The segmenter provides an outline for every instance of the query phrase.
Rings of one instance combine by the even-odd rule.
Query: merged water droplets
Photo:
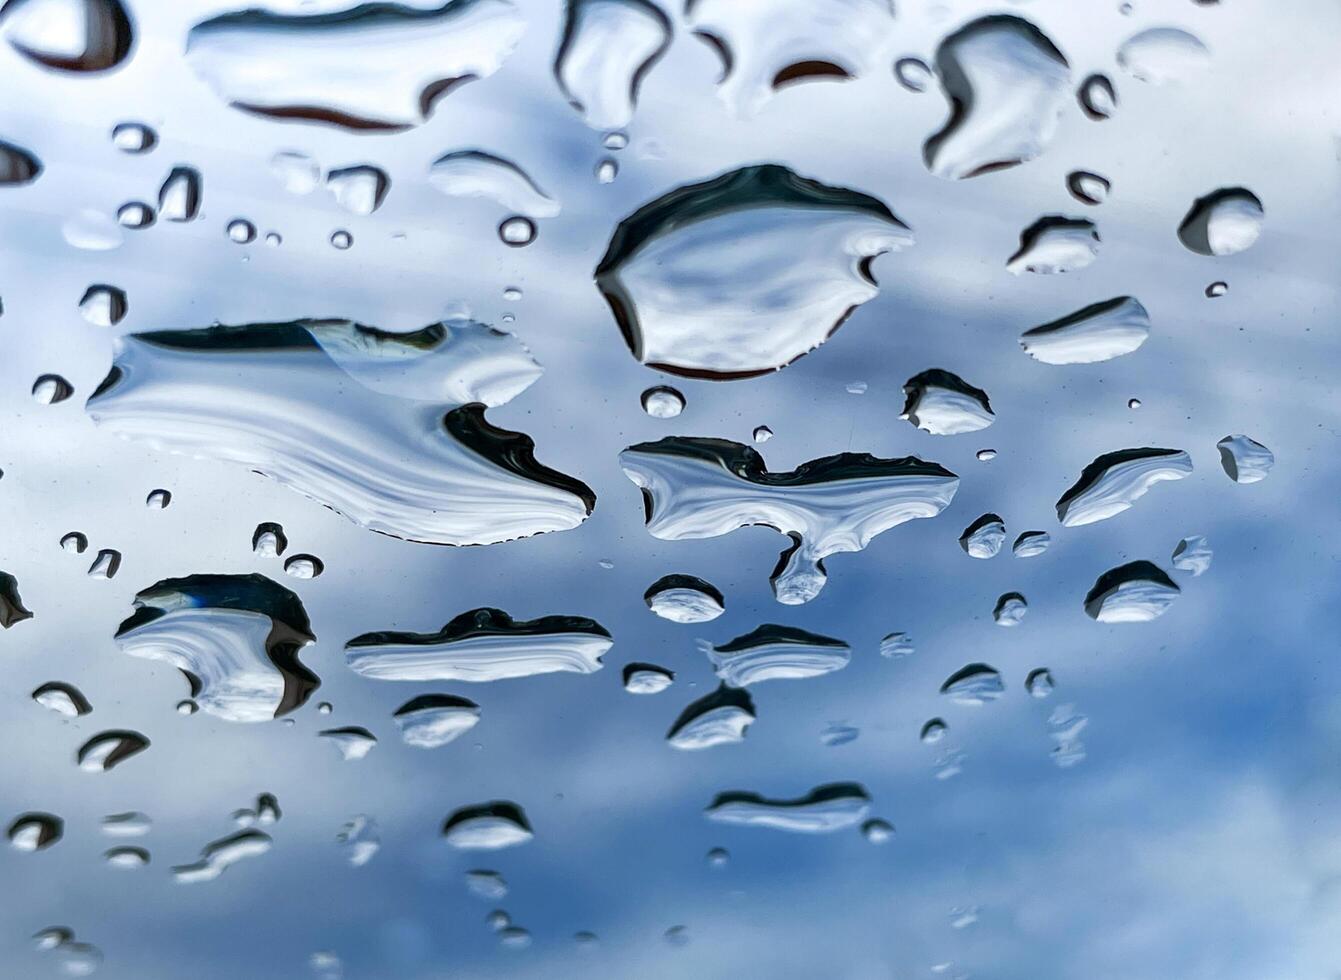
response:
[[[955,179],[971,177],[1025,162],[1041,154],[1054,137],[1060,113],[1070,93],[1070,69],[1066,59],[1048,37],[1025,19],[1007,15],[995,15],[977,19],[943,39],[936,55],[936,70],[951,110],[944,128],[928,139],[923,149],[926,166],[937,176]]]
[[[995,418],[986,392],[968,383],[957,375],[941,369],[929,369],[909,379],[903,386],[906,402],[901,416],[916,427],[933,435],[952,435],[982,430],[991,425]]]
[[[1180,593],[1180,589],[1165,572],[1149,561],[1138,560],[1107,571],[1099,577],[1085,598],[1085,611],[1091,618],[1104,623],[1126,623],[1151,621],[1163,614]]]
[[[521,14],[509,0],[448,0],[437,8],[419,9],[395,3],[368,4],[333,13],[291,15],[256,9],[224,14],[195,25],[187,35],[186,62],[220,99],[239,109],[280,118],[297,118],[356,129],[401,129],[426,121],[438,99],[461,82],[494,74],[512,52],[527,25]]]
[[[460,808],[452,813],[444,822],[442,833],[448,844],[460,849],[493,850],[522,844],[532,839],[533,831],[521,807],[509,801],[493,801],[488,803]]]
[[[553,68],[556,80],[570,104],[582,114],[588,126],[598,130],[621,130],[632,120],[642,79],[670,45],[672,29],[668,16],[651,0],[567,0],[565,25]]]
[[[555,672],[593,673],[602,667],[601,659],[613,642],[609,632],[591,619],[569,616],[549,616],[527,621],[513,619],[500,609],[482,608],[460,614],[434,634],[387,631],[363,634],[345,644],[347,665],[360,675],[381,680],[412,681],[448,680],[483,682]]]
[[[1058,520],[1066,527],[1082,526],[1110,518],[1127,510],[1159,482],[1183,479],[1193,472],[1191,457],[1183,450],[1142,447],[1103,454],[1085,467],[1076,483],[1061,496],[1056,505]]]
[[[408,333],[390,333],[344,320],[315,320],[132,334],[119,338],[112,370],[85,407],[94,421],[120,435],[144,441],[155,448],[241,463],[317,500],[365,527],[402,538],[448,544],[490,543],[579,525],[594,507],[594,495],[584,484],[535,462],[530,438],[492,426],[484,417],[484,407],[505,403],[533,383],[542,371],[516,338],[474,321],[456,319]]]
[[[29,59],[47,68],[65,72],[103,72],[118,65],[130,54],[134,41],[134,30],[126,9],[119,0],[9,0],[0,11],[0,33],[15,50]]]
[[[1027,354],[1044,363],[1058,365],[1102,362],[1138,350],[1145,342],[1151,330],[1149,316],[1144,306],[1133,297],[1123,296],[1090,305],[1059,319],[1025,331],[1020,338],[1020,345]]]
[[[84,977],[92,975],[100,968],[104,960],[103,954],[96,946],[76,940],[74,932],[67,927],[51,927],[40,931],[32,937],[35,949],[40,952],[52,954],[63,974],[72,977]]]
[[[1191,573],[1194,578],[1209,570],[1213,559],[1213,550],[1204,536],[1197,535],[1184,538],[1175,547],[1171,556],[1171,561],[1174,568]]]
[[[719,745],[740,742],[745,738],[746,731],[756,718],[755,706],[748,691],[722,683],[715,691],[687,705],[667,732],[666,740],[671,747],[682,750],[695,751]]]
[[[128,759],[148,748],[150,744],[149,740],[138,732],[123,730],[112,730],[96,734],[82,745],[77,752],[76,760],[80,769],[87,772],[104,772],[109,771]]]
[[[875,297],[878,289],[868,270],[874,256],[913,244],[911,232],[882,202],[866,194],[801,177],[784,167],[773,164],[748,167],[670,191],[620,222],[595,273],[596,282],[612,310],[630,350],[640,362],[677,375],[722,380],[750,377],[779,369],[826,341],[854,308]]]
[[[856,783],[846,782],[823,785],[796,799],[785,800],[769,799],[752,792],[721,792],[704,811],[708,819],[719,823],[768,828],[798,833],[827,833],[859,825],[867,818],[871,800],[864,787]]]
[[[466,698],[444,694],[425,694],[414,698],[402,705],[393,716],[405,744],[426,749],[446,745],[473,728],[480,720],[480,708],[476,703]]]
[[[1021,233],[1019,249],[1006,263],[1007,270],[1016,275],[1025,272],[1040,274],[1058,274],[1082,269],[1090,265],[1097,256],[1101,239],[1093,221],[1054,215],[1041,218]]]
[[[772,578],[775,595],[781,603],[796,604],[812,600],[823,587],[827,575],[822,561],[833,554],[861,550],[879,533],[916,518],[934,517],[950,503],[958,486],[958,478],[944,467],[912,457],[882,459],[866,454],[847,453],[812,460],[789,472],[769,472],[758,452],[742,444],[718,439],[668,437],[657,442],[634,445],[620,453],[620,463],[625,473],[643,492],[648,532],[659,539],[674,540],[717,537],[744,526],[765,525],[788,535],[793,543],[780,557]]]
[[[1250,191],[1241,187],[1219,189],[1196,200],[1178,228],[1178,238],[1191,251],[1208,256],[1232,255],[1245,250],[1254,244],[1260,235],[1264,218],[1264,211],[1261,201]]]
[[[966,528],[959,538],[960,547],[971,557],[979,559],[990,559],[997,555],[1005,541],[1006,529],[1003,520],[996,514],[989,513],[981,516]]]
[[[800,679],[822,675],[846,667],[851,657],[850,647],[843,641],[791,627],[765,624],[718,647],[704,642],[702,648],[709,658],[718,677],[728,684],[738,688],[772,679]]]
[[[853,79],[872,68],[894,26],[894,7],[890,0],[774,0],[744,4],[737,0],[689,0],[685,13],[690,28],[717,53],[723,65],[718,94],[730,110],[741,116],[759,111],[780,87],[812,79]]]
[[[979,706],[999,698],[1004,692],[1004,684],[999,673],[995,668],[983,663],[971,663],[952,674],[941,686],[940,693],[950,698],[953,702],[963,705]],[[923,741],[927,741],[927,732],[924,726]]]
[[[206,712],[232,722],[257,722],[279,717],[301,707],[320,684],[320,679],[297,658],[303,647],[316,641],[299,597],[263,575],[245,575],[197,575],[161,581],[135,595],[136,612],[119,626],[115,639],[123,652],[135,657],[166,662],[185,674],[194,702]]]
[[[1193,35],[1181,29],[1169,27],[1157,27],[1144,30],[1129,38],[1119,46],[1116,56],[1119,66],[1131,76],[1141,81],[1159,85],[1187,80],[1206,69],[1210,62],[1210,53],[1205,44]]]
[[[1225,436],[1216,444],[1224,471],[1235,483],[1246,484],[1255,483],[1265,479],[1274,465],[1275,459],[1274,455],[1266,446],[1243,434]]]
[[[671,574],[658,579],[645,591],[644,598],[649,608],[659,617],[678,623],[695,623],[711,621],[725,612],[725,602],[722,593],[716,587],[702,579],[687,574]]]

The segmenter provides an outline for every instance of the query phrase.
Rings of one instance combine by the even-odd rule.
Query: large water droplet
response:
[[[1007,270],[1016,275],[1025,272],[1040,274],[1058,274],[1082,269],[1093,263],[1098,253],[1100,238],[1093,221],[1053,215],[1041,218],[1021,233],[1019,249],[1006,262]]]
[[[16,51],[35,62],[52,69],[71,72],[100,72],[114,67],[129,55],[134,39],[134,33],[128,13],[119,0],[9,0],[0,11],[0,32]]]
[[[702,579],[687,574],[672,574],[660,578],[645,591],[644,598],[649,608],[660,617],[679,623],[695,623],[711,621],[725,612],[724,596],[716,587]]]
[[[940,369],[930,369],[911,378],[903,385],[906,401],[901,417],[916,427],[934,435],[953,435],[981,430],[991,425],[995,418],[986,392],[968,383],[953,373]]]
[[[817,787],[801,798],[786,800],[769,799],[752,792],[721,792],[705,810],[705,815],[714,822],[755,827],[763,827],[799,833],[827,833],[859,825],[868,817],[870,798],[864,787],[856,783],[835,783]]]
[[[1168,27],[1157,27],[1143,30],[1122,43],[1118,49],[1116,59],[1121,68],[1136,79],[1158,85],[1187,80],[1206,69],[1210,62],[1210,53],[1205,44],[1193,35],[1180,29]]]
[[[1243,187],[1219,189],[1196,200],[1178,228],[1178,238],[1190,251],[1209,256],[1231,255],[1245,250],[1254,244],[1260,235],[1264,216],[1263,206],[1257,196]]]
[[[631,121],[642,79],[671,43],[671,22],[659,7],[647,0],[567,0],[565,24],[554,66],[556,81],[572,106],[582,113],[587,125],[598,130],[620,130]]]
[[[868,268],[874,256],[912,244],[912,234],[882,202],[865,194],[804,178],[779,165],[762,165],[740,169],[703,182],[680,187],[647,204],[619,224],[594,275],[634,356],[642,363],[675,374],[721,380],[749,377],[781,368],[824,342],[853,310],[878,294]]]
[[[1243,434],[1225,436],[1217,444],[1223,469],[1228,476],[1237,483],[1244,484],[1256,483],[1266,478],[1275,462],[1274,454],[1264,445]]]
[[[1194,471],[1190,456],[1183,450],[1143,447],[1102,454],[1085,467],[1076,483],[1063,494],[1056,504],[1058,519],[1065,527],[1076,527],[1108,519],[1127,510],[1159,482],[1184,479]]]
[[[426,749],[444,746],[476,726],[480,718],[480,708],[476,703],[466,698],[444,694],[425,694],[414,698],[402,705],[393,716],[405,744]]]
[[[729,686],[723,683],[714,691],[688,705],[677,718],[667,733],[666,738],[671,747],[682,750],[693,751],[742,741],[749,726],[754,722],[756,715],[752,698],[746,690]]]
[[[492,850],[523,844],[533,838],[533,831],[521,807],[509,801],[493,801],[488,803],[460,808],[452,813],[445,821],[442,832],[448,844],[461,849]]]
[[[1150,332],[1149,315],[1142,304],[1129,295],[1093,304],[1059,319],[1025,331],[1020,338],[1020,345],[1031,357],[1044,363],[1057,365],[1101,362],[1135,351],[1146,341]]]
[[[1104,623],[1126,623],[1150,621],[1163,614],[1180,593],[1180,589],[1166,573],[1149,561],[1138,560],[1107,571],[1099,577],[1085,598],[1085,611],[1092,618]]]

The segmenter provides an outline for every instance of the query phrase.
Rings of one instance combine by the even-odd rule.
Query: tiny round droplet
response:
[[[256,229],[252,222],[239,218],[228,223],[226,231],[229,238],[235,243],[244,244],[252,242],[256,236]]]
[[[1128,400],[1127,407],[1132,410],[1139,409],[1142,404],[1139,398],[1132,398]]]
[[[320,702],[317,707],[318,713],[324,715],[328,715],[332,713],[333,707],[330,702]]]
[[[706,860],[709,867],[718,868],[726,866],[729,862],[729,853],[725,848],[719,847],[715,847],[707,851]]]
[[[599,183],[604,184],[610,184],[615,180],[619,172],[619,167],[617,162],[612,158],[607,157],[598,162],[594,170],[595,176]]]
[[[264,241],[267,246],[274,247],[278,247],[282,242],[282,236],[276,232],[270,232],[265,235]]]
[[[1205,296],[1208,298],[1217,298],[1226,294],[1228,290],[1228,286],[1226,282],[1222,281],[1216,281],[1208,285],[1205,290]]]
[[[498,228],[499,237],[505,244],[511,247],[525,247],[534,241],[537,233],[535,223],[526,217],[514,216],[503,221]]]
[[[873,818],[862,823],[861,832],[867,841],[874,844],[884,844],[893,838],[895,832],[893,826],[883,819]]]
[[[177,714],[186,716],[195,714],[199,710],[197,703],[192,700],[189,699],[180,701],[176,706]]]
[[[651,417],[661,419],[667,419],[676,417],[681,414],[686,404],[684,396],[675,388],[668,386],[655,386],[644,391],[641,396],[641,403],[644,410]]]
[[[352,246],[353,242],[352,234],[345,230],[337,230],[331,234],[329,241],[332,246],[339,250],[347,250]]]
[[[153,490],[147,495],[145,503],[147,508],[154,509],[164,509],[170,504],[172,497],[171,492],[166,489],[159,488]]]
[[[771,439],[773,435],[772,429],[765,425],[761,425],[754,428],[752,435],[753,439],[756,443],[764,443]]]

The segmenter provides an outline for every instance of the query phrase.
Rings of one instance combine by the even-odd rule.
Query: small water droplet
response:
[[[1016,275],[1026,272],[1045,275],[1066,273],[1086,268],[1096,260],[1101,240],[1093,221],[1053,215],[1041,218],[1021,232],[1018,250],[1006,261],[1007,270]]]
[[[460,849],[478,849],[493,850],[522,844],[532,839],[533,831],[521,807],[509,801],[493,801],[488,803],[456,809],[444,822],[442,833],[448,844]]]
[[[933,77],[932,70],[922,59],[914,57],[905,57],[896,61],[894,65],[894,75],[901,86],[912,93],[923,93],[929,86]]]
[[[911,637],[908,633],[900,631],[888,633],[881,641],[879,650],[881,656],[890,659],[900,659],[910,656],[916,651]]]
[[[1023,620],[1028,610],[1027,602],[1024,596],[1016,591],[1000,596],[993,611],[993,617],[997,625],[1004,627],[1013,627],[1019,625]]]
[[[81,692],[72,685],[57,681],[44,683],[31,693],[32,701],[67,718],[73,718],[85,715],[92,711],[92,706]]]
[[[135,229],[141,229],[151,226],[155,220],[155,213],[152,207],[146,203],[133,201],[122,205],[117,211],[117,221],[124,227]]]
[[[111,579],[116,575],[120,568],[122,557],[120,552],[114,549],[102,549],[98,553],[93,562],[90,566],[87,573],[90,578],[101,579]]]
[[[1275,462],[1274,454],[1264,445],[1243,434],[1225,436],[1217,444],[1223,469],[1231,479],[1240,484],[1251,484],[1265,479]]]
[[[347,250],[353,245],[353,237],[348,231],[342,230],[337,230],[331,234],[329,240],[331,245],[339,250]]]
[[[622,131],[613,131],[606,134],[602,140],[602,145],[605,149],[613,151],[618,151],[627,147],[629,141],[626,133]]]
[[[1133,352],[1141,347],[1149,337],[1151,328],[1148,312],[1139,301],[1129,296],[1122,296],[1090,305],[1059,319],[1025,331],[1019,339],[1022,349],[1033,358],[1046,364],[1061,365],[1101,362]]]
[[[43,374],[36,379],[31,390],[32,396],[40,403],[46,405],[52,405],[65,401],[73,395],[73,388],[63,377],[53,374]]]
[[[1025,686],[1028,694],[1036,699],[1048,698],[1053,692],[1055,685],[1051,672],[1046,668],[1038,668],[1031,671],[1026,678]]]
[[[688,945],[690,941],[690,937],[688,927],[683,925],[676,925],[667,929],[663,935],[664,940],[669,944],[676,947],[682,947]]]
[[[600,184],[610,184],[617,178],[619,171],[619,164],[612,158],[604,158],[597,163],[593,172],[595,177]]]
[[[895,832],[894,827],[885,820],[878,818],[873,818],[864,822],[861,827],[861,833],[867,841],[873,844],[883,844],[893,839]]]
[[[683,394],[675,388],[667,386],[656,386],[645,390],[641,396],[641,403],[644,410],[648,415],[655,418],[664,419],[674,418],[681,414],[686,404]]]
[[[909,379],[903,387],[907,397],[901,417],[916,427],[933,435],[951,435],[977,431],[990,426],[995,418],[986,392],[971,385],[955,374],[941,369],[930,369]]]
[[[1183,538],[1175,548],[1170,559],[1175,569],[1190,572],[1195,578],[1210,569],[1213,557],[1213,552],[1205,536],[1196,535]]]
[[[145,505],[150,509],[164,509],[170,505],[172,497],[170,490],[158,488],[151,491],[146,497]]]
[[[506,897],[509,891],[508,886],[503,876],[498,871],[478,869],[469,871],[465,874],[465,879],[468,890],[474,895],[485,900],[499,901]]]
[[[335,746],[344,761],[355,761],[365,757],[377,743],[376,737],[365,728],[357,725],[319,731],[318,736],[328,741]]]
[[[498,228],[498,233],[501,240],[510,247],[523,247],[532,243],[537,235],[535,223],[528,218],[520,216],[513,216],[503,221]]]
[[[761,425],[754,428],[752,435],[753,441],[757,444],[761,444],[770,440],[774,434],[770,427],[765,425]]]
[[[995,459],[998,454],[996,449],[985,448],[977,451],[975,455],[977,460],[985,462]]]
[[[124,870],[134,870],[147,866],[151,860],[150,854],[146,849],[133,846],[123,846],[112,848],[104,852],[103,857],[105,862],[111,867]]]
[[[729,863],[730,857],[729,853],[726,848],[718,847],[713,847],[707,853],[705,859],[709,867],[714,868],[723,868]]]
[[[1124,42],[1118,48],[1116,59],[1121,68],[1137,80],[1157,85],[1185,81],[1205,70],[1210,64],[1210,53],[1205,44],[1192,34],[1180,29],[1168,27],[1158,27],[1141,31]]]
[[[997,555],[1004,543],[1006,535],[1006,528],[1002,519],[997,514],[987,513],[978,518],[964,530],[959,539],[960,546],[970,557],[978,559],[990,559]]]
[[[360,813],[345,823],[336,836],[336,841],[345,851],[345,855],[349,864],[355,867],[360,867],[368,863],[380,849],[381,843],[380,834],[376,820]]]
[[[948,732],[948,725],[940,718],[933,718],[926,722],[921,729],[919,737],[922,744],[934,744],[941,741]]]
[[[1004,686],[1000,674],[995,668],[983,663],[971,663],[954,673],[945,681],[940,689],[941,694],[947,696],[957,704],[977,706],[998,699],[1004,692]]]
[[[1100,205],[1106,200],[1111,187],[1110,181],[1101,175],[1087,171],[1075,171],[1067,175],[1066,182],[1068,190],[1075,199],[1087,205],[1094,206]]]
[[[16,818],[8,828],[7,835],[11,844],[16,850],[30,852],[44,849],[57,843],[63,835],[64,821],[55,815],[44,813],[27,813]]]
[[[114,286],[103,284],[93,284],[88,287],[79,302],[79,309],[86,322],[98,327],[110,327],[119,323],[127,313],[128,307],[125,292]]]
[[[1019,535],[1013,545],[1013,555],[1018,558],[1029,558],[1038,556],[1046,552],[1050,545],[1051,541],[1050,535],[1044,531],[1026,531]]]
[[[1100,576],[1085,598],[1085,611],[1092,618],[1103,623],[1127,623],[1146,622],[1161,616],[1180,594],[1180,589],[1166,573],[1149,561],[1139,560],[1107,571]]]
[[[83,554],[88,546],[88,540],[86,535],[81,532],[73,531],[64,535],[60,540],[60,544],[63,550],[69,553],[78,554]]]
[[[1207,298],[1217,298],[1226,294],[1228,290],[1228,283],[1221,281],[1217,281],[1209,284],[1204,291]]]
[[[282,237],[279,233],[273,232],[268,232],[265,236],[264,241],[267,246],[272,247],[277,247],[282,244]]]
[[[173,168],[161,186],[158,199],[160,216],[165,220],[181,223],[195,220],[199,213],[202,192],[201,188],[202,180],[199,172],[192,168],[184,166],[178,166]]]
[[[1079,104],[1086,115],[1092,120],[1101,121],[1110,118],[1116,110],[1118,103],[1116,91],[1110,79],[1103,74],[1092,74],[1083,81],[1077,93]]]
[[[238,218],[231,221],[226,228],[227,236],[234,242],[240,244],[248,244],[256,238],[256,228],[251,222],[245,219]]]
[[[252,549],[255,554],[267,557],[282,556],[287,548],[288,544],[287,537],[281,525],[273,522],[263,522],[257,525],[252,537]]]
[[[114,146],[123,152],[130,154],[137,154],[149,152],[155,147],[158,141],[158,137],[152,128],[142,123],[132,122],[116,124],[111,131],[111,139]]]
[[[380,208],[390,187],[390,181],[386,173],[376,166],[361,165],[329,171],[325,184],[339,206],[352,213],[365,216],[373,213]]]
[[[149,740],[137,732],[122,730],[112,730],[96,734],[85,742],[78,750],[76,760],[80,769],[86,772],[104,772],[112,769],[126,760],[148,748],[150,744]]]
[[[179,702],[176,706],[177,713],[184,716],[189,716],[195,714],[199,709],[198,705],[194,700],[186,699]]]
[[[324,564],[319,558],[308,554],[296,554],[285,560],[284,567],[285,572],[292,577],[300,579],[312,579],[321,575],[324,570]]]

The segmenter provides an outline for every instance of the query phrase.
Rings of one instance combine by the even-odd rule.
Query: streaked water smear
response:
[[[641,81],[670,45],[672,30],[670,20],[659,6],[647,0],[567,0],[565,23],[554,66],[554,75],[563,94],[590,127],[600,130],[622,130],[632,120]]]
[[[768,828],[799,833],[827,833],[859,825],[867,818],[871,800],[864,786],[851,782],[825,784],[796,799],[785,800],[769,799],[755,793],[738,791],[720,793],[704,811],[708,819],[715,822],[744,826]]]
[[[847,666],[851,656],[850,646],[843,641],[793,627],[765,624],[718,647],[704,641],[700,646],[711,662],[718,677],[728,684],[738,687],[773,679],[801,679],[829,673]]]
[[[130,55],[136,35],[130,17],[120,0],[8,0],[0,11],[0,35],[21,55],[46,68],[64,72],[102,72],[115,67]]]
[[[1205,70],[1210,64],[1210,52],[1202,41],[1187,31],[1171,27],[1157,27],[1144,30],[1130,37],[1119,46],[1115,59],[1122,69],[1137,80],[1157,85],[1185,81]]]
[[[1213,551],[1205,536],[1196,535],[1181,539],[1172,552],[1171,561],[1174,568],[1191,573],[1194,578],[1209,570],[1213,559]]]
[[[460,808],[445,820],[442,832],[448,844],[461,849],[491,850],[514,846],[532,840],[533,832],[522,808],[516,804],[508,801],[494,801],[487,803]]]
[[[1195,200],[1176,232],[1180,240],[1188,249],[1198,254],[1209,256],[1231,255],[1245,250],[1254,244],[1260,235],[1264,219],[1264,208],[1259,198],[1245,187],[1220,188]]]
[[[1225,436],[1217,444],[1223,469],[1228,476],[1237,483],[1248,484],[1259,482],[1267,477],[1275,462],[1274,454],[1266,446],[1243,434]]]
[[[942,129],[928,139],[923,149],[926,166],[937,176],[954,179],[967,178],[1023,163],[1040,155],[1055,136],[1060,114],[1070,95],[1071,77],[1067,60],[1049,38],[1030,22],[1015,16],[995,15],[977,19],[942,40],[936,56],[936,70],[950,107],[950,116]]]
[[[1105,361],[1133,352],[1143,345],[1151,332],[1150,319],[1145,307],[1132,296],[1121,296],[1090,305],[1059,319],[1025,331],[1018,341],[1025,352],[1042,363],[1057,365],[1093,363]]]
[[[1180,594],[1180,588],[1163,570],[1149,561],[1138,560],[1107,571],[1099,577],[1085,598],[1084,610],[1091,618],[1104,623],[1129,623],[1150,621],[1162,615]]]
[[[952,674],[941,686],[940,693],[948,697],[957,704],[973,706],[980,706],[997,699],[1004,693],[1004,684],[998,670],[984,663],[971,663]],[[927,741],[925,727],[922,740]]]
[[[644,592],[644,599],[650,609],[661,618],[680,623],[695,623],[711,621],[725,612],[725,602],[722,593],[710,583],[695,576],[684,574],[670,574],[658,579]]]
[[[719,55],[722,65],[718,92],[725,105],[738,116],[751,115],[764,107],[781,87],[805,80],[854,78],[873,68],[894,26],[893,0],[766,0],[752,3],[739,0],[686,0],[685,16],[692,31]]]
[[[189,681],[191,698],[206,712],[233,722],[259,722],[279,717],[300,707],[320,684],[319,677],[297,659],[302,648],[316,640],[299,596],[260,574],[245,575],[199,575],[163,580],[135,595],[135,613],[119,626],[115,639],[122,652],[140,658],[165,662],[181,671]]]
[[[215,880],[233,865],[241,861],[263,855],[271,849],[273,841],[269,835],[259,830],[247,829],[207,844],[202,850],[200,859],[196,863],[172,867],[172,875],[176,881],[184,884]]]
[[[537,186],[525,171],[511,161],[480,150],[453,151],[440,157],[429,167],[428,182],[447,196],[480,197],[495,201],[510,212],[530,218],[549,218],[560,214],[561,205]]]
[[[1190,456],[1183,450],[1144,447],[1122,450],[1101,455],[1085,467],[1076,483],[1063,494],[1056,504],[1057,519],[1066,527],[1082,526],[1110,518],[1127,510],[1159,482],[1183,479],[1194,471]]]
[[[726,440],[694,437],[670,437],[629,447],[619,455],[625,474],[642,490],[648,532],[659,539],[674,540],[716,537],[746,526],[765,525],[789,536],[793,542],[781,555],[771,581],[778,601],[794,605],[814,599],[826,581],[824,558],[838,553],[862,550],[877,534],[913,519],[934,517],[950,503],[958,487],[958,478],[942,466],[912,457],[885,460],[868,454],[845,453],[812,460],[788,472],[768,472],[762,457],[754,448]]]
[[[608,631],[591,619],[572,616],[548,616],[532,620],[515,620],[501,609],[481,608],[459,614],[435,634],[387,631],[362,634],[346,643],[346,661],[351,670],[372,679],[402,681],[447,681],[482,682],[556,672],[593,673],[603,666],[601,659],[614,642]]]
[[[986,392],[970,384],[951,372],[940,369],[929,369],[909,379],[903,387],[907,399],[901,417],[916,427],[933,435],[952,435],[978,431],[991,425],[995,418]]]
[[[714,691],[688,705],[680,714],[667,733],[666,738],[671,747],[687,751],[695,751],[719,745],[743,741],[748,727],[755,721],[756,713],[752,698],[746,690],[723,683]]]
[[[86,412],[102,427],[160,450],[220,459],[244,465],[314,499],[367,528],[401,538],[443,544],[485,544],[576,526],[588,516],[596,500],[587,485],[535,462],[531,438],[491,426],[484,417],[485,407],[504,403],[533,383],[542,371],[516,338],[474,321],[455,318],[408,333],[390,333],[344,320],[312,320],[133,334],[117,339],[112,370],[87,403]]]
[[[1003,520],[997,514],[989,513],[981,516],[966,528],[959,538],[960,547],[971,557],[979,559],[989,559],[997,555],[1005,541],[1006,529]]]
[[[480,708],[476,703],[466,698],[443,694],[425,694],[412,699],[401,706],[393,716],[405,744],[420,748],[436,748],[451,742],[474,727],[480,720]]]
[[[1093,263],[1099,253],[1100,237],[1093,221],[1050,214],[1039,219],[1021,233],[1019,249],[1007,260],[1007,270],[1016,275],[1026,272],[1043,275],[1064,273],[1082,269]]]
[[[699,183],[682,186],[641,207],[619,224],[595,273],[596,283],[609,304],[632,354],[643,364],[678,375],[719,380],[745,378],[780,369],[824,342],[854,309],[879,293],[868,266],[875,256],[913,244],[912,232],[880,200],[858,191],[826,185],[773,163],[742,168]]]
[[[291,15],[255,9],[225,14],[199,23],[187,34],[186,61],[217,96],[236,108],[280,118],[297,118],[356,129],[402,129],[427,120],[437,99],[462,82],[492,75],[512,52],[526,27],[524,18],[509,0],[450,0],[438,8],[420,10],[394,3],[369,3],[336,13]]]

